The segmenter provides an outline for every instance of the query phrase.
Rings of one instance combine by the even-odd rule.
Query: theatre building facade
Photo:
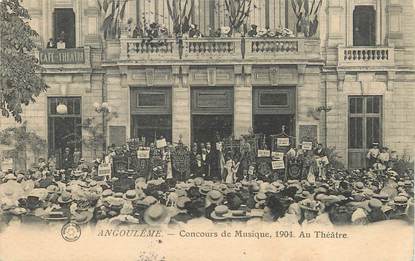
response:
[[[285,130],[298,147],[305,138],[335,147],[342,161],[352,167],[364,166],[364,155],[371,143],[378,142],[394,150],[414,156],[415,139],[413,118],[415,73],[413,65],[414,9],[411,1],[351,0],[323,1],[318,17],[319,25],[316,33],[309,37],[296,33],[297,20],[289,0],[253,0],[255,7],[247,20],[248,28],[253,24],[274,31],[278,28],[287,28],[295,33],[290,37],[244,37],[240,35],[178,39],[171,37],[162,40],[162,44],[149,44],[148,39],[134,38],[126,29],[127,19],[132,17],[133,24],[148,22],[164,24],[171,33],[173,28],[165,1],[128,1],[123,27],[119,39],[104,39],[100,30],[104,15],[95,1],[47,0],[35,0],[25,3],[32,16],[31,26],[40,33],[38,57],[45,70],[41,73],[50,88],[25,110],[24,116],[29,128],[48,141],[48,154],[59,158],[65,147],[81,150],[83,158],[90,159],[100,154],[104,147],[82,141],[90,140],[92,127],[105,138],[104,146],[125,144],[128,139],[145,137],[146,141],[152,141],[163,136],[170,142],[211,142],[232,136],[236,138],[251,131],[268,136]],[[203,35],[209,35],[209,28],[219,28],[227,25],[227,14],[222,0],[195,0],[191,18]],[[44,48],[49,38],[57,39],[63,30],[68,40],[65,49]],[[0,118],[1,128],[15,124],[11,119]]]

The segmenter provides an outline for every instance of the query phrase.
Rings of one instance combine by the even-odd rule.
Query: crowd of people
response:
[[[289,225],[305,226],[310,224],[329,225],[365,224],[392,219],[398,219],[413,223],[413,172],[409,171],[398,173],[390,165],[381,170],[373,168],[349,170],[326,168],[326,173],[322,176],[320,168],[315,169],[316,175],[311,180],[309,175],[294,178],[286,175],[274,175],[270,178],[250,173],[250,162],[242,162],[225,153],[226,160],[220,165],[220,150],[207,144],[194,144],[190,152],[189,173],[183,176],[173,175],[171,167],[155,169],[160,174],[142,175],[138,169],[130,168],[120,170],[113,168],[111,176],[100,176],[99,171],[101,164],[114,163],[116,157],[128,152],[128,147],[111,148],[106,156],[89,163],[81,158],[74,163],[68,152],[66,165],[58,170],[54,161],[42,160],[27,171],[17,171],[9,169],[0,173],[0,228],[12,223],[39,224],[70,221],[80,224],[100,224],[123,225],[132,224],[167,225],[200,222],[220,223],[241,222],[252,224],[259,222],[276,222]],[[166,144],[161,155],[161,162],[171,162],[172,154],[166,153],[172,144]],[[319,144],[312,153],[324,155],[324,148]],[[249,164],[241,168],[248,171],[236,176],[240,164]],[[294,157],[298,151],[291,149],[286,153],[286,157]],[[226,176],[222,174],[221,168],[225,169]],[[157,150],[153,143],[152,149]],[[373,155],[373,150],[367,156]]]

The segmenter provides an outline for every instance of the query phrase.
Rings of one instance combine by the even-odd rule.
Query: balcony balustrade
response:
[[[385,67],[394,66],[395,62],[394,55],[394,47],[344,47],[340,46],[338,49],[338,66],[341,67]]]
[[[244,57],[247,59],[257,59],[264,58],[269,59],[288,58],[292,58],[296,55],[304,55],[304,39],[294,38],[246,38],[245,47],[246,52]]]
[[[178,46],[176,43],[176,39],[167,38],[165,39],[154,39],[146,38],[134,39],[122,38],[120,41],[121,47],[120,60],[156,60],[177,59],[179,56],[178,50]]]
[[[121,37],[119,41],[107,41],[106,54],[106,58],[107,62],[113,61],[132,62],[153,62],[181,60],[190,61],[208,61],[214,59],[219,59],[223,61],[237,60],[241,61],[246,59],[255,60],[282,60],[315,59],[320,57],[319,42],[316,40],[310,40],[302,38],[235,38],[231,37],[227,38],[194,38],[174,39],[170,38],[162,39],[137,38],[137,39]]]
[[[215,59],[219,58],[226,59],[241,59],[242,55],[241,50],[241,38],[190,38],[183,40],[183,59],[190,59],[194,60],[205,59]]]

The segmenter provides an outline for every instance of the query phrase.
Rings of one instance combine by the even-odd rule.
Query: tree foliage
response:
[[[39,35],[30,26],[26,20],[30,19],[28,12],[25,8],[21,6],[18,0],[4,0],[0,2],[0,104],[1,114],[6,117],[13,116],[17,122],[21,122],[22,105],[28,105],[35,102],[35,97],[38,97],[42,92],[46,91],[47,87],[40,75],[41,67],[37,64],[37,60],[31,52],[36,46],[33,39]]]
[[[190,27],[190,22],[191,16],[194,6],[194,0],[166,0],[169,14],[173,22],[173,30],[176,35],[180,35],[185,32],[188,32]]]
[[[239,31],[241,26],[245,23],[250,14],[251,10],[251,6],[252,0],[225,0],[225,7],[229,14],[229,20],[230,26],[233,31]]]
[[[104,35],[104,39],[116,39],[120,37],[121,33],[121,23],[124,18],[127,0],[97,0],[99,8],[104,15],[104,20],[101,29]]]
[[[320,8],[322,5],[322,0],[291,0],[292,7],[295,14],[297,18],[297,32],[302,32],[307,37],[311,37],[316,34],[319,22],[318,21],[318,15]]]
[[[7,128],[1,131],[0,132],[0,144],[10,146],[12,149],[6,151],[3,156],[6,158],[13,158],[15,161],[22,160],[24,161],[24,165],[26,165],[26,153],[29,148],[36,156],[43,155],[47,149],[47,144],[46,140],[37,135],[36,133],[27,129],[27,123],[23,122],[20,126]]]

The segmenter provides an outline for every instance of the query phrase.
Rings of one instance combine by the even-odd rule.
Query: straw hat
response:
[[[89,211],[84,211],[74,216],[72,216],[71,221],[79,225],[88,223],[93,217],[93,213]]]
[[[258,192],[260,193],[257,193],[254,197],[255,202],[259,203],[260,202],[264,202],[267,198],[266,194],[262,192]]]
[[[127,200],[128,201],[134,201],[138,199],[139,199],[139,198],[136,191],[134,190],[130,190],[126,191],[123,195],[123,199]]]
[[[232,214],[226,205],[218,205],[220,206],[216,206],[214,210],[211,214],[210,216],[215,220],[224,220],[229,218],[233,215]]]
[[[170,218],[168,208],[160,204],[155,204],[151,206],[144,212],[144,220],[147,224],[152,225],[167,224],[170,222]]]
[[[72,195],[69,193],[65,192],[61,194],[58,199],[58,203],[63,204],[69,203],[72,202]]]
[[[318,212],[321,208],[321,203],[317,201],[310,199],[306,199],[299,202],[299,204],[300,208],[303,209],[315,212]]]
[[[205,195],[206,195],[213,189],[209,186],[207,185],[203,185],[199,187],[199,190],[200,194]]]
[[[207,200],[212,203],[218,204],[223,201],[223,194],[220,192],[216,190],[213,190],[209,192],[208,193],[206,197]]]

